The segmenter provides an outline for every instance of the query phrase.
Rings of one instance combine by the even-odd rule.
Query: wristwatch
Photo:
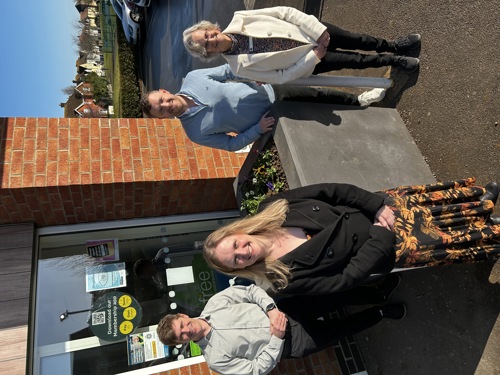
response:
[[[272,303],[268,305],[265,311],[266,313],[266,314],[270,311],[276,308],[277,307],[275,303]]]

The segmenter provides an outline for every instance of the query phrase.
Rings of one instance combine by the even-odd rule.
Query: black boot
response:
[[[482,197],[481,195],[480,201],[491,200],[495,205],[500,192],[500,187],[498,183],[493,181],[493,182],[488,183],[485,187],[486,192]]]
[[[384,280],[380,286],[381,291],[385,302],[388,302],[399,285],[401,281],[402,277],[399,273],[389,273],[384,279]]]
[[[488,218],[488,223],[492,225],[499,225],[500,223],[500,216],[496,215],[491,215],[489,219]]]
[[[418,69],[419,65],[419,60],[418,58],[403,56],[398,56],[394,55],[396,56],[390,56],[390,65],[394,67],[399,68],[409,73],[413,73],[414,72]]]
[[[397,38],[391,45],[394,48],[393,52],[400,54],[404,54],[409,51],[417,49],[421,46],[421,38],[420,34],[414,34],[416,33],[406,36]]]
[[[407,311],[406,306],[404,303],[399,303],[395,304],[392,304],[384,306],[381,307],[379,311],[380,311],[383,318],[398,320],[399,320],[403,319],[406,315]]]

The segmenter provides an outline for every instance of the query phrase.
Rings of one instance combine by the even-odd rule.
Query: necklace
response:
[[[307,240],[310,240],[312,237],[310,234],[309,235],[305,229],[302,229],[303,232],[306,237]]]

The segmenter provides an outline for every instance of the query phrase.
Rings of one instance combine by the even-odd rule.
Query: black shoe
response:
[[[416,49],[420,47],[421,45],[421,38],[420,34],[417,34],[413,33],[415,34],[410,34],[407,36],[397,38],[394,42],[395,49],[397,53],[403,53],[407,51]]]
[[[488,218],[488,223],[494,225],[500,225],[500,216],[496,215],[491,215],[489,219]]]
[[[485,187],[486,192],[482,197],[481,195],[480,201],[491,200],[495,205],[500,192],[500,187],[498,183],[493,181],[493,182],[488,183]]]
[[[404,303],[398,303],[396,304],[392,304],[381,307],[380,310],[382,314],[383,318],[398,320],[399,320],[403,319],[406,315],[407,311],[406,306]]]
[[[401,281],[402,277],[399,273],[389,273],[385,278],[380,287],[382,292],[383,298],[385,302],[388,302],[399,285]]]
[[[403,70],[410,73],[414,72],[418,69],[419,65],[419,59],[414,57],[400,56],[393,56],[392,59],[391,66],[402,69]]]

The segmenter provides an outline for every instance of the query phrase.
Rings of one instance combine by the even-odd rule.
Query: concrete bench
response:
[[[350,183],[371,191],[406,185],[433,183],[435,179],[409,132],[395,109],[383,108],[288,102],[275,102],[271,113],[279,119],[275,132],[274,138],[290,188],[325,182]]]

